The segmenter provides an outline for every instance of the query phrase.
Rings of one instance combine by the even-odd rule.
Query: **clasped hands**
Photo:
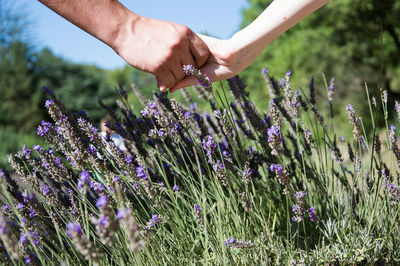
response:
[[[191,31],[188,27],[175,23],[148,18],[140,17],[129,23],[130,26],[123,30],[119,33],[117,44],[114,49],[128,64],[138,69],[154,74],[161,92],[169,88],[172,93],[181,88],[197,84],[196,80],[191,77],[186,77],[181,66],[190,64],[201,70],[202,73],[207,75],[213,81],[222,80],[232,77],[241,71],[250,64],[246,65],[246,60],[239,60],[241,56],[240,51],[233,38],[226,40],[222,40],[202,35],[198,35]]]

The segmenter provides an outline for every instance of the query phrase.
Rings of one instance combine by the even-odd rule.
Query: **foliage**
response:
[[[400,68],[397,60],[400,56],[400,43],[399,39],[400,29],[400,2],[393,0],[336,0],[330,2],[271,43],[254,63],[241,75],[251,88],[258,88],[262,81],[258,72],[263,67],[273,69],[275,74],[280,75],[288,69],[296,69],[293,73],[293,80],[298,84],[305,84],[312,74],[316,74],[319,78],[323,72],[329,80],[332,76],[337,78],[336,88],[341,88],[336,98],[347,99],[354,99],[354,103],[362,113],[368,113],[368,106],[361,101],[355,101],[364,90],[365,81],[371,89],[371,94],[377,96],[381,88],[389,92],[389,105],[393,107],[394,99],[399,96],[400,88],[399,74]],[[243,27],[253,21],[272,1],[256,0],[249,0],[249,7],[243,13]],[[324,93],[324,87],[323,78],[316,81],[317,93]],[[268,94],[264,91],[257,90],[257,99],[263,99]]]
[[[310,97],[292,89],[289,71],[281,82],[264,71],[270,95],[270,110],[264,114],[260,113],[249,99],[249,94],[239,76],[228,81],[232,101],[227,100],[228,89],[222,88],[211,93],[196,88],[210,104],[213,113],[200,115],[195,103],[189,109],[167,95],[156,93],[138,116],[131,110],[124,90],[119,90],[120,112],[105,106],[113,119],[105,124],[125,139],[123,146],[116,134],[103,137],[83,113],[76,114],[67,110],[51,91],[47,90],[51,98],[45,103],[53,122],[42,122],[37,131],[50,145],[50,150],[35,145],[32,150],[26,147],[10,158],[10,163],[23,182],[18,185],[6,171],[0,171],[3,212],[0,216],[1,259],[4,264],[14,262],[84,264],[86,260],[99,265],[118,264],[246,264],[250,261],[255,264],[323,264],[399,263],[399,210],[398,167],[400,163],[400,149],[395,128],[388,126],[383,139],[376,127],[362,128],[366,118],[360,118],[353,106],[348,105],[346,111],[353,128],[353,137],[346,140],[337,137],[334,112],[324,119],[314,103],[324,100],[331,110],[336,103],[333,83],[328,88],[328,100],[315,97],[314,87],[310,85]],[[381,101],[367,97],[372,124],[376,125],[378,112],[388,113],[387,95],[383,94]],[[374,132],[370,138],[366,131]]]

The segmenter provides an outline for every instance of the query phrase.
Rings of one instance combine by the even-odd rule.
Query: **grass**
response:
[[[378,139],[387,145],[377,145],[377,136],[383,136],[375,126],[378,112],[389,113],[384,96],[378,106],[370,105],[371,128],[363,128],[366,116],[359,120],[356,109],[350,119],[359,130],[362,138],[338,139],[344,132],[336,132],[334,115],[324,119],[314,105],[316,100],[330,102],[326,99],[315,99],[304,91],[297,94],[292,88],[289,74],[281,85],[264,72],[270,92],[270,111],[264,114],[260,113],[251,102],[247,91],[239,78],[234,78],[211,93],[202,90],[205,102],[209,102],[212,113],[200,115],[202,110],[193,105],[191,110],[164,94],[156,94],[153,100],[145,103],[140,115],[132,110],[125,91],[119,90],[120,111],[107,109],[113,119],[108,126],[125,139],[125,152],[110,139],[103,139],[84,114],[71,114],[50,91],[51,100],[45,103],[53,120],[51,124],[41,124],[43,137],[51,147],[51,151],[35,146],[33,151],[25,149],[13,156],[12,167],[30,189],[22,194],[5,171],[1,172],[3,182],[1,191],[4,212],[1,217],[2,262],[17,264],[25,259],[33,263],[48,262],[72,265],[83,264],[118,265],[133,264],[278,264],[346,264],[399,263],[398,238],[399,194],[397,169],[399,161],[398,142],[391,137],[389,124],[384,130],[386,137]],[[330,103],[335,108],[334,98]]]

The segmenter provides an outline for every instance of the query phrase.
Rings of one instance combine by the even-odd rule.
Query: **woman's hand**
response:
[[[227,79],[233,77],[247,67],[251,62],[247,64],[248,60],[245,60],[244,51],[238,50],[238,46],[233,39],[226,40],[222,40],[202,35],[199,35],[208,47],[210,51],[210,54],[208,59],[204,66],[200,69],[201,73],[207,75],[212,82]],[[181,81],[176,84],[169,92],[173,92],[181,88],[197,84],[196,78],[192,77],[187,77]]]

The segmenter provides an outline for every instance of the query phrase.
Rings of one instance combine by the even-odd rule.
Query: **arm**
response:
[[[132,12],[116,0],[38,0],[42,3],[83,30],[89,33],[109,46],[125,60],[129,64],[134,67],[155,74],[161,88],[172,87],[185,76],[181,66],[184,64],[194,64],[199,67],[205,63],[209,55],[208,49],[204,42],[195,34],[185,26],[169,22],[142,17]]]
[[[201,36],[205,42],[209,47],[211,54],[209,60],[201,70],[205,74],[213,81],[230,78],[247,68],[270,43],[287,30],[316,10],[326,4],[330,0],[274,0],[258,18],[245,28],[235,34],[228,40],[220,40],[205,36]],[[171,90],[172,92],[180,88],[196,84],[196,79],[189,77],[180,82]]]

